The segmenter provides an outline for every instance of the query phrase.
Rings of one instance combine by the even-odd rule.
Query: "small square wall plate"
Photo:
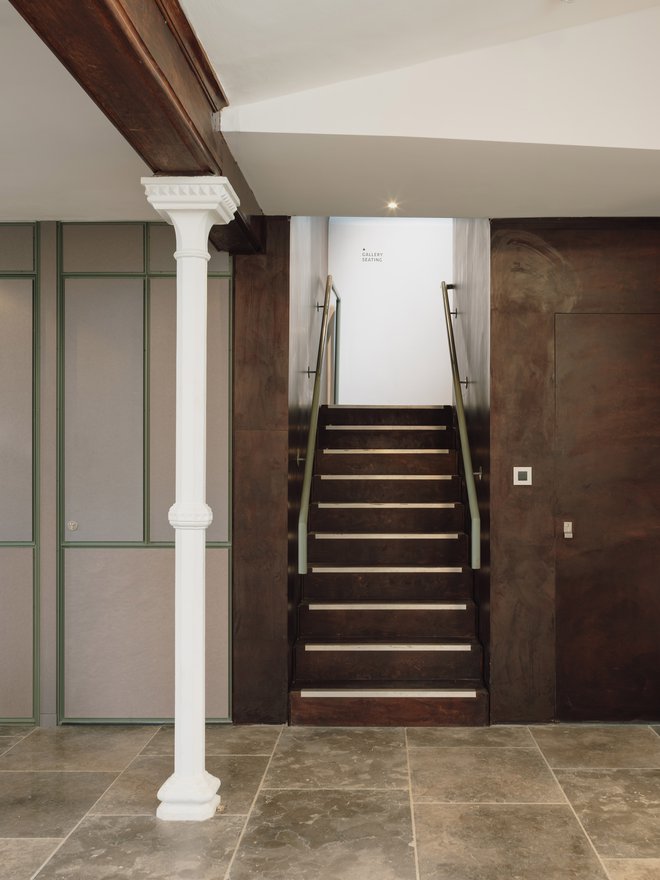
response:
[[[513,485],[521,485],[532,486],[532,466],[514,466],[513,471]]]

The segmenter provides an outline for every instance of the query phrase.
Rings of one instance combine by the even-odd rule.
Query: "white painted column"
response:
[[[205,573],[206,531],[212,520],[212,511],[206,503],[206,385],[208,236],[212,225],[229,223],[238,205],[238,200],[226,177],[155,177],[142,179],[148,200],[162,217],[173,224],[176,232],[177,300],[176,415],[176,499],[169,512],[169,522],[175,529],[175,743],[174,772],[159,790],[158,818],[169,820],[203,820],[214,816],[220,801],[218,790],[221,782],[205,770]]]

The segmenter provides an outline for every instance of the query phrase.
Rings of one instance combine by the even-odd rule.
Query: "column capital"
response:
[[[210,213],[211,225],[227,224],[232,220],[240,202],[226,176],[210,176],[144,177],[140,180],[145,188],[147,200],[164,219],[171,222],[173,213],[189,211],[206,211]]]

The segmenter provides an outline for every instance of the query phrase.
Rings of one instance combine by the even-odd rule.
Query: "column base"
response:
[[[194,777],[178,775],[174,773],[161,787],[158,793],[158,797],[161,803],[157,809],[157,817],[163,820],[172,821],[201,821],[212,818],[215,814],[220,803],[220,797],[217,793],[221,781],[204,770],[203,775]]]

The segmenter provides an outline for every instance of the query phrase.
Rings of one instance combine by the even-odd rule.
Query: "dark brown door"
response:
[[[557,520],[557,715],[560,720],[660,720],[660,314],[561,314],[556,316]],[[564,521],[573,523],[573,538],[564,537]]]

